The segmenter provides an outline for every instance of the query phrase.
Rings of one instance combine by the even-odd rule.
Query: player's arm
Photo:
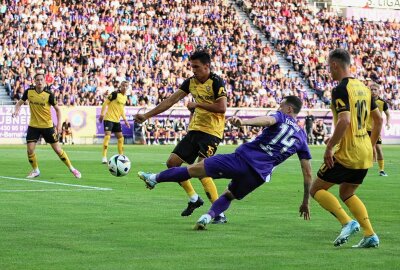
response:
[[[21,99],[15,104],[14,111],[12,114],[12,117],[14,117],[18,116],[19,113],[22,105],[23,105],[25,101]]]
[[[345,134],[346,130],[350,125],[350,112],[348,111],[343,111],[338,114],[338,120],[335,127],[334,131],[328,142],[327,141],[326,152],[324,158],[325,164],[329,167],[327,168],[332,168],[333,166],[333,149],[335,145],[339,143],[341,139]],[[330,158],[326,157],[327,152],[331,153]]]
[[[386,128],[389,129],[390,129],[390,115],[388,106],[386,102],[384,104],[383,110],[386,116]]]
[[[106,108],[107,108],[110,102],[111,101],[107,98],[103,104],[102,107],[101,112],[99,117],[99,121],[100,123],[103,122],[105,113],[106,112]]]
[[[18,116],[19,113],[22,105],[23,105],[28,98],[28,90],[26,90],[23,95],[21,99],[17,102],[14,108],[14,113],[13,111],[12,117],[14,117]]]
[[[300,216],[303,216],[305,220],[309,220],[310,218],[309,202],[310,194],[310,189],[312,181],[312,172],[310,159],[300,159],[300,162],[303,175],[304,183],[304,187],[303,200],[299,208]]]
[[[378,108],[377,108],[372,111],[371,110],[370,116],[373,120],[374,125],[373,126],[371,133],[371,137],[370,135],[372,145],[375,146],[378,139],[379,138],[383,123],[383,119],[381,114]]]
[[[218,99],[213,103],[212,104],[202,103],[189,102],[187,106],[189,110],[193,110],[196,108],[201,108],[210,112],[215,113],[224,113],[226,112],[227,104],[227,98],[225,97],[221,97]]]
[[[130,128],[130,125],[128,121],[127,120],[125,111],[125,107],[123,107],[122,112],[122,117],[124,121],[126,126],[129,128]]]
[[[233,118],[232,116],[229,120],[232,124],[238,127],[245,126],[270,126],[274,125],[277,121],[275,117],[271,116],[261,116],[249,119],[245,119],[243,120],[238,117],[234,116]]]
[[[386,116],[386,128],[389,129],[390,129],[390,115],[389,110],[388,110],[384,111],[384,112]]]
[[[144,114],[139,114],[135,115],[135,119],[138,123],[142,123],[148,119],[163,112],[167,110],[171,107],[188,94],[189,93],[187,93],[181,89],[177,91],[168,98],[164,100],[154,108],[148,112]]]
[[[61,118],[61,111],[58,105],[57,106],[56,104],[52,106],[54,107],[56,114],[57,122],[57,126],[56,128],[58,133],[61,133],[62,131],[62,124],[60,120]]]

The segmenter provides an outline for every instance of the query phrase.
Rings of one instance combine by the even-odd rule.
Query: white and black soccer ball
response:
[[[115,176],[120,177],[127,175],[129,172],[131,167],[131,163],[128,157],[124,155],[120,155],[118,154],[111,157],[108,162],[108,167],[111,174]]]

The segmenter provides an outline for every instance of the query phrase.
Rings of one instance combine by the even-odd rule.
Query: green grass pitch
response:
[[[384,146],[386,170],[390,177],[379,177],[376,163],[357,193],[367,206],[372,223],[381,240],[379,249],[355,250],[350,247],[361,239],[361,233],[350,239],[348,244],[339,248],[333,247],[332,242],[340,230],[338,222],[315,202],[311,201],[311,221],[305,221],[299,217],[298,208],[302,199],[303,187],[300,166],[295,156],[289,159],[274,172],[272,180],[241,201],[234,201],[227,213],[228,223],[224,225],[209,225],[208,231],[193,231],[192,227],[199,216],[208,210],[210,203],[195,211],[191,217],[184,218],[179,215],[187,203],[187,199],[183,190],[175,183],[160,184],[153,190],[147,190],[135,174],[139,170],[157,172],[165,168],[165,162],[174,146],[125,146],[126,154],[132,161],[131,173],[126,177],[116,178],[109,173],[106,166],[101,164],[101,146],[83,146],[73,145],[64,147],[73,163],[83,174],[82,180],[75,179],[48,145],[39,145],[36,150],[41,171],[40,182],[31,182],[23,180],[30,170],[24,145],[16,146],[0,146],[0,269],[178,269],[389,269],[400,269],[400,183],[399,156],[400,146]],[[322,161],[324,147],[312,147],[314,176]],[[199,194],[205,198],[200,182],[196,179],[191,181]],[[227,185],[228,179],[216,180],[220,194]],[[231,153],[235,146],[221,146],[217,153]],[[110,145],[109,156],[116,152],[116,145]],[[337,187],[332,192],[337,196]]]

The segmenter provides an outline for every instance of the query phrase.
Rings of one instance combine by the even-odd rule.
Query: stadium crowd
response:
[[[400,22],[371,22],[364,19],[345,19],[332,10],[324,9],[314,13],[304,0],[293,0],[284,2],[268,0],[255,0],[253,1],[239,1],[256,26],[263,30],[266,35],[274,45],[277,50],[283,53],[287,60],[293,64],[294,69],[300,71],[310,86],[325,104],[329,104],[331,89],[335,86],[330,79],[326,64],[326,60],[330,50],[339,47],[347,49],[353,57],[352,71],[359,79],[367,81],[374,81],[382,85],[382,97],[387,101],[392,109],[400,109]]]
[[[360,77],[377,81],[383,85],[384,95],[392,109],[399,109],[399,70],[400,66],[399,39],[399,25],[394,23],[373,23],[362,20],[346,20],[327,10],[322,10],[314,15],[304,2],[295,0],[283,3],[276,1],[239,1],[259,28],[263,29],[278,51],[282,52],[295,69],[302,73],[316,94],[310,95],[299,79],[284,73],[278,65],[275,50],[263,45],[260,39],[253,32],[247,22],[241,23],[234,8],[224,1],[192,1],[161,1],[149,0],[132,4],[130,0],[93,0],[82,2],[77,1],[27,0],[23,1],[2,1],[0,5],[0,61],[1,79],[12,99],[17,101],[32,82],[32,76],[39,69],[46,73],[46,80],[55,94],[59,105],[100,105],[108,94],[123,80],[131,82],[128,92],[128,105],[133,106],[155,105],[172,94],[191,72],[188,63],[190,53],[200,48],[209,50],[213,56],[213,71],[225,79],[228,96],[228,107],[259,107],[274,108],[285,95],[299,95],[307,108],[329,107],[330,89],[335,85],[330,81],[325,65],[327,54],[334,46],[342,46],[350,50],[354,57],[354,70]],[[181,105],[189,101],[189,96]]]
[[[317,101],[307,96],[307,92],[298,79],[291,78],[280,69],[273,49],[262,45],[261,40],[252,32],[248,23],[242,24],[238,18],[234,8],[221,1],[208,1],[206,6],[200,1],[149,1],[138,2],[133,5],[130,0],[117,0],[109,1],[93,0],[80,3],[76,1],[63,1],[61,5],[55,1],[39,1],[13,1],[3,2],[0,11],[2,23],[0,27],[0,64],[3,80],[12,99],[16,100],[20,99],[24,91],[32,83],[32,75],[39,69],[43,69],[46,74],[46,80],[55,94],[59,105],[100,105],[106,95],[114,90],[118,82],[125,80],[131,81],[131,87],[128,91],[128,105],[135,106],[154,105],[166,98],[191,74],[188,61],[189,54],[198,48],[210,50],[213,56],[213,71],[225,79],[227,85],[228,107],[276,107],[283,95],[296,94],[310,101],[310,106]]]

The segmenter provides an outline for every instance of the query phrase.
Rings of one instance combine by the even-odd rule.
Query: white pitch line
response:
[[[86,188],[84,189],[54,189],[36,190],[0,190],[0,193],[6,193],[23,192],[64,192],[87,191],[99,191],[95,189],[90,189]]]
[[[4,176],[0,176],[0,178],[19,181],[35,182],[40,183],[57,185],[66,186],[76,187],[90,189],[104,191],[108,191],[113,190],[110,188],[105,188],[90,186],[74,184],[70,184],[64,183],[54,182],[43,180],[35,180],[31,179],[17,178]]]

